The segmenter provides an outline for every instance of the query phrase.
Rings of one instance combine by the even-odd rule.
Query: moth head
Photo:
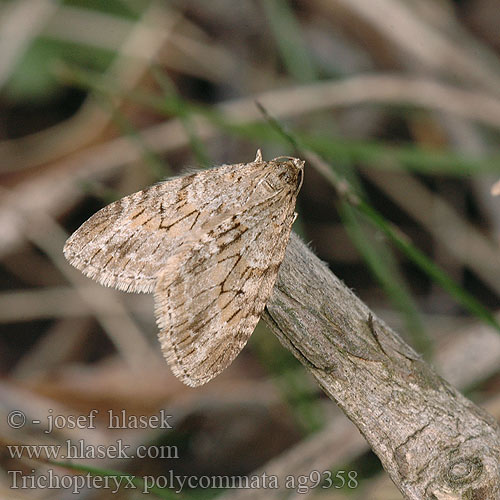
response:
[[[269,162],[269,167],[266,175],[265,182],[267,184],[276,191],[280,191],[285,188],[295,187],[295,194],[297,194],[301,187],[303,181],[304,161],[297,158],[285,156],[281,156],[274,159]]]

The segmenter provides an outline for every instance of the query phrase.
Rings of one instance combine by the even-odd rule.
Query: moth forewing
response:
[[[245,164],[227,165],[166,181],[112,203],[95,214],[69,238],[64,248],[66,259],[86,275],[105,285],[132,292],[155,292],[155,313],[160,330],[159,337],[164,354],[175,375],[188,385],[195,386],[206,383],[229,365],[246,343],[254,329],[270,295],[289,239],[291,228],[296,216],[294,212],[297,194],[302,182],[304,161],[286,156],[264,163],[259,149],[255,161]]]

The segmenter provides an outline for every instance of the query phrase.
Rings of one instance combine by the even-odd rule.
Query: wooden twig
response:
[[[268,303],[264,319],[283,344],[300,360],[316,379],[328,396],[335,401],[362,433],[396,485],[407,499],[448,499],[469,498],[494,499],[500,497],[500,433],[495,419],[467,399],[440,377],[394,332],[371,312],[296,236],[292,235],[272,296]]]

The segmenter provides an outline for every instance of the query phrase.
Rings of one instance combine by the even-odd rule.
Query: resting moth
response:
[[[304,161],[290,157],[278,157],[266,163],[258,149],[255,160],[249,163],[226,165],[165,181],[123,198],[103,208],[86,221],[67,241],[64,248],[64,255],[71,264],[103,285],[129,292],[154,292],[155,312],[162,351],[173,372],[181,381],[190,386],[199,386],[211,380],[229,365],[246,344],[258,321],[271,294],[289,239],[295,216],[296,199],[303,180]]]

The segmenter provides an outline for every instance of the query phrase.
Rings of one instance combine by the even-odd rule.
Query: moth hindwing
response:
[[[295,218],[295,203],[302,181],[304,162],[296,158],[280,157],[265,163],[259,151],[252,163],[227,165],[166,181],[125,197],[103,208],[83,224],[65,243],[64,253],[69,262],[89,277],[104,285],[131,292],[154,292],[156,317],[162,351],[174,374],[187,385],[198,386],[208,382],[230,364],[247,342],[257,323],[271,294]]]

